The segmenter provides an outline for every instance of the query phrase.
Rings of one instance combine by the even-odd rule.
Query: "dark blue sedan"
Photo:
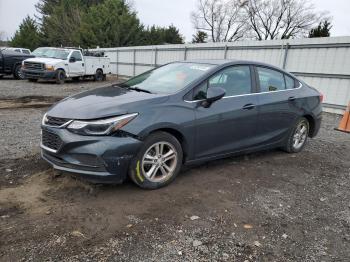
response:
[[[77,173],[94,182],[121,183],[129,176],[140,187],[153,189],[165,186],[175,179],[183,164],[192,164],[244,153],[272,148],[281,148],[290,153],[296,153],[302,150],[306,144],[308,137],[314,137],[320,128],[322,95],[316,90],[291,74],[273,66],[261,63],[244,61],[214,60],[176,62],[168,64],[135,77],[123,83],[81,93],[65,99],[52,107],[45,115],[42,122],[42,157],[57,169]]]

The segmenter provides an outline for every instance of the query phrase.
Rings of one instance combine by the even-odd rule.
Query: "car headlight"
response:
[[[105,119],[86,121],[75,120],[70,123],[67,128],[69,130],[72,132],[83,135],[108,135],[116,131],[124,126],[136,117],[139,113],[131,113],[133,114],[128,114],[116,117],[109,118]]]
[[[45,65],[45,69],[49,71],[54,71],[55,70],[53,65]]]

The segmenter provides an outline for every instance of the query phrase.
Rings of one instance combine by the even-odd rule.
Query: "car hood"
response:
[[[84,120],[103,118],[105,117],[114,116],[130,113],[140,112],[144,107],[162,103],[168,99],[168,95],[158,94],[151,94],[119,87],[114,85],[95,89],[90,91],[83,92],[65,99],[50,108],[48,115],[53,117]]]
[[[58,63],[63,61],[65,60],[53,58],[39,57],[33,57],[35,58],[31,58],[24,60],[27,62],[33,62],[46,64],[50,64],[50,65]]]

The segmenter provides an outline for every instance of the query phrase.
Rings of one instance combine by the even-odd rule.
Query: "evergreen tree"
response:
[[[10,43],[11,46],[16,47],[28,48],[32,50],[36,49],[40,44],[40,35],[38,30],[38,26],[34,19],[30,18],[32,17],[27,16],[22,22],[19,27],[14,36],[11,40]]]
[[[192,43],[205,43],[207,42],[208,34],[206,32],[202,31],[196,31],[198,32],[194,35],[193,36]]]
[[[42,42],[43,45],[52,46],[79,46],[80,44],[79,32],[81,24],[81,18],[88,10],[92,6],[102,3],[105,0],[40,0],[36,7],[37,11],[42,15],[38,18],[41,24]]]
[[[150,27],[148,27],[143,31],[142,35],[142,39],[140,43],[142,45],[153,45],[172,44],[180,44],[184,43],[183,38],[180,34],[178,29],[175,26],[171,25],[167,27],[158,27],[154,25]]]
[[[173,44],[182,44],[184,43],[183,38],[180,34],[178,29],[173,25],[171,25],[167,28],[164,28],[164,43]]]
[[[105,0],[103,3],[96,5],[90,7],[88,11],[83,15],[80,28],[80,42],[83,47],[97,47],[95,46],[113,47],[139,45],[142,38],[143,25],[141,24],[134,11],[132,11],[130,6],[123,0]]]
[[[311,29],[309,33],[309,38],[320,37],[329,37],[330,35],[330,31],[332,27],[330,22],[326,20],[322,23],[321,21],[319,24],[316,28]]]

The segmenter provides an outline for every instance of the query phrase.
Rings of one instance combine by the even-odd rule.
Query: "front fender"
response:
[[[144,140],[149,134],[158,130],[166,131],[177,137],[183,145],[186,152],[187,157],[191,158],[193,156],[193,152],[195,140],[195,116],[192,104],[185,103],[181,104],[169,104],[161,106],[156,106],[152,109],[143,111],[141,114],[121,129],[140,138],[138,139]]]

